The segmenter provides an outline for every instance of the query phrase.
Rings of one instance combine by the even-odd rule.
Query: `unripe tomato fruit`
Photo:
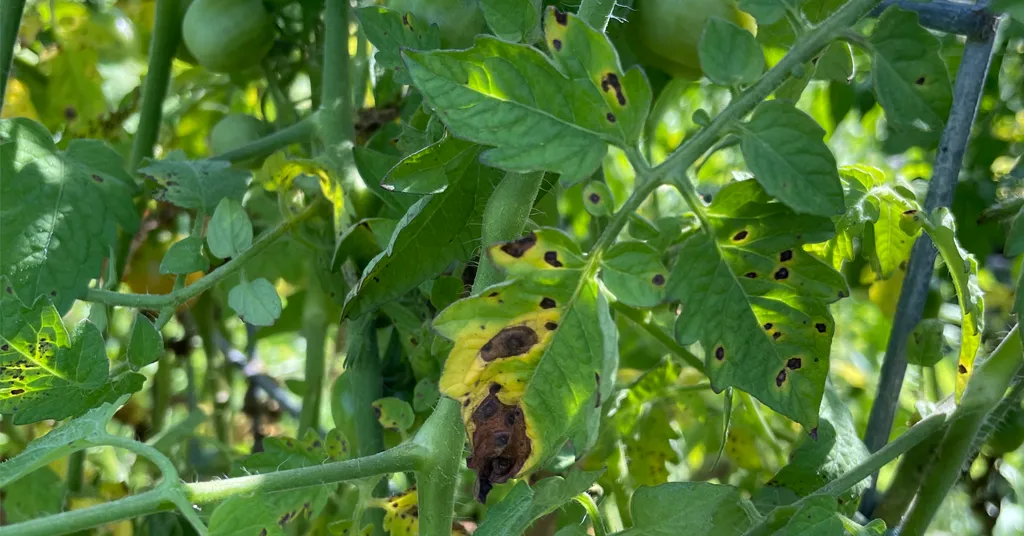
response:
[[[274,32],[272,18],[260,0],[194,0],[186,12],[183,22],[182,38],[189,50],[202,67],[214,72],[227,73],[239,71],[258,65],[273,45]]]
[[[756,23],[753,17],[738,9],[735,0],[636,0],[633,6],[635,10],[629,18],[625,30],[629,45],[640,62],[660,69],[675,77],[698,78],[702,75],[698,54],[698,44],[707,21],[712,17],[718,17],[756,34]]]
[[[386,5],[391,9],[404,13],[411,13],[417,18],[429,24],[436,24],[440,30],[442,46],[446,48],[467,48],[473,46],[474,36],[484,31],[485,21],[477,0],[386,0]]]
[[[220,154],[246,145],[268,134],[271,129],[266,123],[252,116],[241,114],[229,114],[222,119],[210,130],[210,148],[213,154]]]

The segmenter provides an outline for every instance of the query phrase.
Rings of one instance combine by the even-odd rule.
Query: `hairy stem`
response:
[[[900,532],[908,536],[923,535],[949,491],[959,479],[965,462],[969,458],[971,446],[981,427],[987,414],[999,404],[1011,382],[1024,363],[1021,340],[1016,325],[987,359],[976,367],[963,393],[960,404],[950,418],[950,423],[940,444],[937,456],[925,477],[916,500]]]
[[[144,158],[151,157],[157,139],[162,118],[162,110],[170,79],[172,61],[181,37],[181,17],[180,0],[157,0],[156,11],[153,25],[154,29],[150,45],[147,73],[143,88],[139,124],[133,139],[133,144],[129,162],[129,171],[134,172]]]
[[[580,504],[586,511],[593,530],[594,536],[605,536],[606,533],[604,525],[596,503],[593,498],[588,493],[584,492],[576,496],[574,500]]]
[[[891,431],[907,366],[905,353],[908,338],[922,317],[937,250],[929,237],[922,235],[913,245],[906,275],[901,291],[878,383],[877,394],[872,407],[865,436],[865,443],[870,451],[876,451],[886,443]],[[930,212],[940,207],[950,207],[969,137],[983,90],[994,46],[995,34],[994,28],[984,39],[967,39],[954,88],[954,100],[946,126],[941,137],[935,165],[923,209]],[[861,505],[861,513],[870,513],[874,508],[873,484]]]
[[[462,461],[465,441],[465,431],[460,412],[460,404],[453,399],[442,397],[425,424],[417,433],[412,443],[420,446],[424,453],[417,464],[417,480],[421,534],[451,534],[455,503],[454,500],[460,465]]]
[[[12,70],[14,51],[17,40],[21,20],[26,0],[4,0],[0,8],[0,33],[3,37],[0,41],[0,110],[3,106],[8,79]]]
[[[483,226],[481,243],[485,248],[492,244],[512,240],[520,237],[531,212],[544,176],[543,171],[524,174],[507,173],[495,189],[488,201],[483,214]],[[503,276],[500,270],[494,266],[484,250],[481,254],[472,290],[474,294],[489,286],[500,282]]]

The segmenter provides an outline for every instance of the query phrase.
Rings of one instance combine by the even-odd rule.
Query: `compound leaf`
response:
[[[442,393],[463,403],[462,415],[473,447],[469,467],[477,472],[476,496],[483,502],[493,483],[501,483],[532,471],[556,454],[568,438],[578,453],[595,443],[601,403],[610,391],[617,364],[617,334],[605,300],[594,278],[594,267],[585,262],[577,246],[567,236],[556,230],[544,229],[520,239],[488,248],[488,256],[514,279],[484,290],[479,295],[460,300],[441,312],[433,323],[436,331],[454,342],[439,383]]]
[[[759,520],[759,516],[751,503],[741,495],[739,489],[729,486],[700,482],[674,482],[652,487],[641,487],[633,495],[630,502],[630,509],[634,523],[632,527],[620,533],[624,536],[652,536],[686,534],[692,536],[740,536]]]
[[[58,151],[49,132],[41,125],[24,117],[0,120],[0,228],[0,277],[6,276],[24,302],[32,302],[39,296],[48,296],[60,314],[66,313],[87,288],[90,280],[99,276],[103,262],[116,242],[118,227],[133,233],[139,225],[131,199],[136,187],[124,174],[121,157],[104,143],[92,141],[72,141],[64,153]]]
[[[240,202],[248,184],[249,173],[231,167],[230,162],[215,160],[188,160],[182,151],[174,151],[161,160],[150,160],[139,171],[150,177],[157,184],[152,196],[157,200],[170,203],[182,208],[199,210],[211,215],[222,199],[229,198]]]
[[[708,209],[711,228],[684,241],[668,284],[668,296],[681,302],[682,310],[676,324],[676,338],[685,345],[698,340],[704,348],[707,372],[716,391],[735,386],[757,397],[762,402],[810,430],[816,427],[828,366],[834,323],[827,304],[849,294],[844,278],[838,272],[802,249],[804,245],[825,241],[835,233],[829,218],[797,214],[781,203],[773,201],[755,180],[731,183],[719,192]]]
[[[355,14],[366,37],[376,48],[375,60],[380,67],[394,72],[394,81],[399,84],[410,84],[409,75],[402,62],[400,52],[404,48],[412,50],[434,50],[441,47],[439,28],[415,17],[412,13],[403,13],[382,7],[369,6],[356,9]]]

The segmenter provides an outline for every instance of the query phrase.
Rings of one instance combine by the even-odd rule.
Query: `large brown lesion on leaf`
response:
[[[506,405],[497,398],[496,394],[501,387],[494,383],[489,394],[473,412],[471,419],[475,427],[472,437],[473,454],[467,461],[467,466],[478,474],[473,495],[483,504],[494,484],[504,483],[519,472],[530,455],[531,449],[531,441],[527,435],[525,422],[522,410],[518,405]]]
[[[529,234],[519,239],[507,243],[501,246],[500,249],[507,254],[515,258],[520,258],[537,243],[537,237],[534,232],[530,232]]]
[[[490,362],[497,359],[522,355],[526,353],[539,342],[539,337],[536,331],[527,325],[505,327],[480,348],[479,356],[483,361]]]

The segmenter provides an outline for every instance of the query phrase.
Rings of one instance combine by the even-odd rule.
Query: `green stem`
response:
[[[489,199],[485,208],[483,216],[482,243],[484,247],[497,243],[512,240],[520,237],[531,212],[544,176],[544,172],[535,172],[527,174],[509,173],[502,179]],[[487,287],[502,281],[504,275],[491,261],[486,253],[482,251],[472,291],[475,294]]]
[[[442,397],[429,418],[413,439],[412,444],[418,445],[423,453],[417,464],[417,480],[420,522],[420,530],[422,534],[432,535],[451,534],[455,502],[455,493],[464,447],[466,434],[461,416],[461,405],[456,401],[446,397]]]
[[[672,354],[683,361],[688,365],[704,373],[704,369],[703,364],[699,358],[682,346],[677,343],[673,337],[668,334],[658,326],[645,320],[642,312],[619,302],[611,302],[611,308],[619,314],[626,317],[635,324],[643,329],[652,337],[663,345]]]
[[[941,429],[911,449],[901,460],[897,468],[891,484],[878,504],[868,517],[882,519],[888,526],[893,527],[898,525],[915,497],[925,476],[926,471],[933,459],[938,445],[943,436]]]
[[[326,358],[325,347],[328,324],[324,293],[318,281],[315,273],[309,273],[307,289],[303,312],[303,332],[306,342],[305,375],[306,389],[303,397],[298,429],[298,437],[302,437],[306,430],[318,430],[323,387]]]
[[[55,515],[37,518],[32,520],[7,526],[3,530],[4,536],[53,536],[72,533],[112,523],[126,519],[132,519],[173,508],[168,499],[168,491],[164,489],[154,489],[147,492],[87,508],[62,512]]]
[[[120,306],[154,310],[160,310],[166,307],[179,307],[189,300],[210,289],[224,279],[240,270],[250,260],[265,250],[277,240],[289,232],[300,223],[316,214],[320,201],[319,197],[302,212],[282,222],[276,227],[259,238],[244,252],[192,284],[169,293],[153,295],[147,294],[121,293],[102,289],[90,288],[83,299],[90,302],[101,303],[111,306]]]
[[[354,140],[354,126],[349,75],[349,0],[326,0],[324,58],[321,111],[324,119],[321,135],[331,157],[340,154],[347,142]]]
[[[158,433],[164,430],[168,409],[170,405],[171,393],[171,375],[173,367],[173,357],[166,353],[159,359],[156,373],[154,377],[152,393],[153,401],[153,408],[151,414],[151,426],[153,433]]]
[[[0,33],[3,37],[0,41],[0,110],[2,110],[6,92],[7,82],[11,72],[14,54],[14,50],[17,40],[21,20],[26,0],[4,0],[0,8]]]
[[[157,0],[156,9],[153,26],[154,29],[150,45],[147,73],[143,89],[138,127],[134,136],[132,149],[129,161],[129,170],[134,173],[144,158],[151,157],[157,139],[162,118],[162,110],[170,79],[172,61],[181,37],[181,17],[180,0]]]
[[[605,536],[606,532],[597,505],[594,500],[588,493],[585,492],[578,495],[574,498],[576,502],[583,506],[591,523],[593,530],[594,536]]]
[[[576,15],[590,26],[602,32],[606,30],[608,20],[616,4],[616,0],[583,0]]]
[[[909,536],[923,535],[949,491],[960,478],[964,464],[970,454],[971,446],[985,419],[985,415],[998,405],[1015,375],[1024,362],[1021,339],[1015,326],[988,358],[975,368],[963,394],[959,405],[950,418],[950,424],[939,446],[938,455],[926,475],[916,500],[900,532]]]
[[[293,144],[307,141],[317,133],[320,116],[319,112],[314,113],[291,125],[239,148],[211,157],[215,160],[225,160],[233,163],[245,161],[256,158],[266,157],[275,151]]]
[[[73,495],[76,495],[82,491],[83,485],[85,458],[85,452],[84,451],[77,451],[71,454],[68,459],[68,466],[66,479],[69,492]]]

